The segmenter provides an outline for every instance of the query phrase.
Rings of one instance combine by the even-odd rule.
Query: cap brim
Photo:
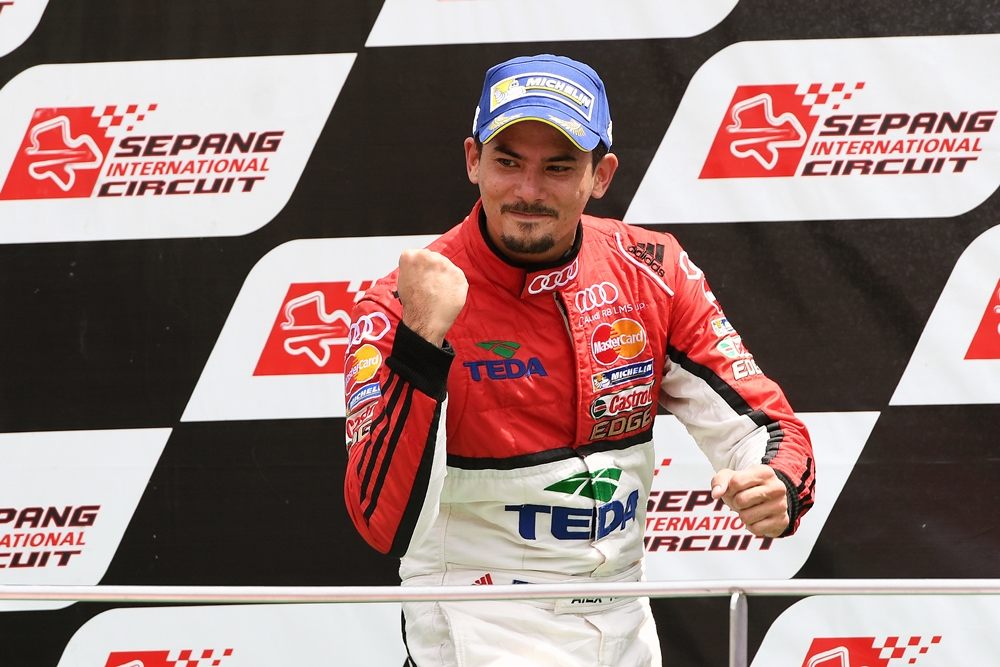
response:
[[[507,105],[501,113],[488,123],[483,126],[479,134],[479,139],[484,144],[488,143],[507,127],[523,121],[538,121],[549,125],[558,130],[572,142],[576,147],[585,152],[592,151],[601,141],[601,137],[592,131],[570,115],[562,113],[548,106],[528,105],[514,107]]]

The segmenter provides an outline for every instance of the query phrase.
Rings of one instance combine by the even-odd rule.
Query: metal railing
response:
[[[263,586],[74,586],[0,585],[0,600],[96,602],[226,604],[348,603],[383,602],[557,599],[608,597],[682,598],[687,597],[730,597],[730,632],[729,667],[748,667],[747,630],[748,616],[746,596],[876,595],[949,594],[1000,594],[1000,579],[797,579],[666,582],[582,583],[521,585],[467,586],[406,586],[271,587]]]

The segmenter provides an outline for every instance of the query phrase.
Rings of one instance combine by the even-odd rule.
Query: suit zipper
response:
[[[573,338],[567,311],[563,302],[561,295],[557,292],[553,292],[554,299],[565,324],[566,330],[572,344]]]

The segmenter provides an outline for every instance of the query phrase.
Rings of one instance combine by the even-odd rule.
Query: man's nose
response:
[[[520,198],[527,202],[532,202],[542,200],[545,194],[544,184],[540,174],[534,170],[525,170],[518,182],[514,194]]]

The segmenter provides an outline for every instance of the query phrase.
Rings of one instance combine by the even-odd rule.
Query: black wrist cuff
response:
[[[407,382],[425,394],[438,401],[443,401],[446,395],[448,374],[455,355],[452,346],[446,341],[441,349],[411,330],[403,323],[399,321],[391,353],[386,362],[388,367]]]
[[[782,472],[776,469],[772,468],[778,478],[786,486],[786,498],[788,507],[789,525],[779,537],[783,537],[791,535],[794,531],[796,522],[800,512],[800,504],[797,492],[790,479]]]

